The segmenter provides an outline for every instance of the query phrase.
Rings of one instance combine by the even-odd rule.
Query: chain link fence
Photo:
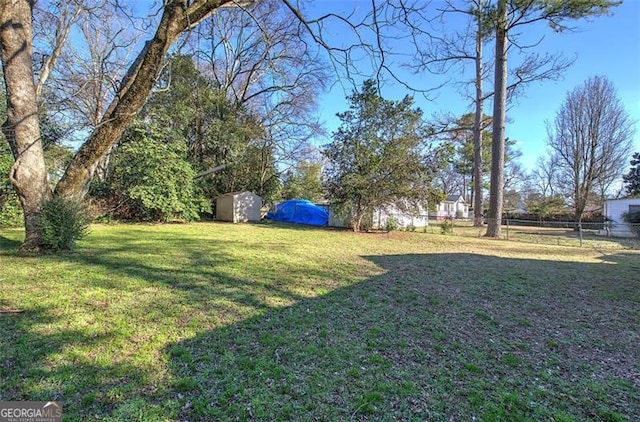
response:
[[[503,219],[501,226],[501,239],[508,241],[565,246],[588,247],[611,249],[640,249],[640,224],[632,224],[609,222],[537,221],[533,220]],[[472,237],[482,237],[486,235],[489,219],[484,219],[482,226],[475,227],[472,220],[449,218],[441,220],[430,220],[429,225],[423,230],[428,233],[438,233]]]

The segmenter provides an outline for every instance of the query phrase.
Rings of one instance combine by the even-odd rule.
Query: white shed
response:
[[[609,199],[605,201],[603,213],[610,222],[608,235],[619,237],[635,237],[636,235],[631,229],[628,224],[624,222],[623,214],[630,213],[640,212],[640,198],[629,198]]]
[[[261,216],[262,198],[248,190],[243,192],[233,192],[222,195],[216,198],[216,219],[220,221],[224,221],[236,223],[245,222],[257,222],[261,220]]]

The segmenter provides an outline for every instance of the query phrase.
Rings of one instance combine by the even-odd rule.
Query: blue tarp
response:
[[[266,218],[271,220],[301,224],[305,224],[319,226],[324,226],[328,225],[329,216],[328,212],[325,208],[318,206],[307,200],[292,199],[277,204],[274,211],[267,213]]]

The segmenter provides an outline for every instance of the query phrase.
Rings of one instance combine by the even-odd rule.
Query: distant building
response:
[[[247,222],[259,222],[261,219],[262,198],[259,196],[249,191],[243,192],[233,192],[222,195],[216,198],[216,219],[220,221],[224,221],[236,223]]]
[[[389,205],[391,206],[382,207],[374,210],[372,217],[372,228],[377,229],[385,229],[390,221],[392,220],[396,228],[422,228],[428,226],[428,211],[421,206],[405,207],[401,208],[395,205]]]
[[[623,216],[626,213],[640,213],[640,198],[620,198],[618,199],[609,199],[605,201],[603,214],[609,221],[608,227],[602,234],[618,237],[635,237],[638,235],[632,231],[628,223],[625,222]]]
[[[398,229],[415,228],[422,228],[428,226],[428,213],[426,209],[421,206],[415,206],[407,205],[401,206],[392,204],[375,208],[375,209],[364,214],[361,226],[365,229],[383,230],[387,228],[391,220],[393,220],[393,226]],[[329,226],[345,228],[351,228],[351,220],[353,216],[345,207],[338,208],[330,205],[327,206],[329,213]]]
[[[469,219],[469,206],[461,195],[448,195],[445,200],[437,204],[435,216],[438,220],[448,218]]]

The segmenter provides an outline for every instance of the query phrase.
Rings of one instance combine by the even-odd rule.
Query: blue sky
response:
[[[626,0],[622,5],[612,10],[611,16],[598,17],[591,20],[574,22],[578,31],[557,34],[550,31],[546,25],[536,25],[522,28],[537,37],[544,35],[544,39],[536,51],[553,53],[558,52],[570,57],[577,56],[576,62],[565,73],[561,80],[534,84],[530,85],[522,96],[513,104],[508,113],[507,137],[518,141],[518,146],[523,154],[520,162],[527,168],[532,168],[537,158],[545,152],[546,133],[545,120],[552,120],[565,97],[566,93],[582,83],[592,75],[605,75],[617,89],[619,97],[633,119],[640,122],[640,0]],[[451,112],[458,116],[470,110],[468,103],[455,88],[445,88],[440,91],[435,101],[427,101],[416,95],[416,102],[428,116],[434,113]],[[347,93],[340,84],[335,84],[331,90],[320,98],[320,112],[329,134],[340,124],[334,113],[346,110],[349,104],[345,99]],[[320,3],[323,10],[351,7],[365,7],[368,2],[356,1],[337,1],[329,0]],[[436,85],[438,81],[431,76],[417,75],[399,70],[412,84],[427,87]],[[386,84],[381,92],[385,98],[398,99],[409,93],[403,86]],[[640,124],[638,124],[635,139],[636,150],[640,151]],[[491,104],[486,104],[485,112],[491,114]],[[512,57],[512,63],[518,60]]]

